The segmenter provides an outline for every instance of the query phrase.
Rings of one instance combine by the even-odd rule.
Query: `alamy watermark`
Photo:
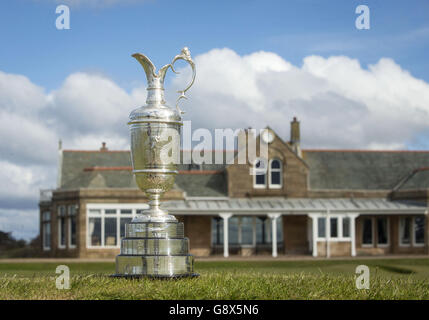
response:
[[[357,29],[362,30],[369,30],[370,28],[370,10],[368,6],[366,5],[360,5],[356,7],[355,12],[355,13],[360,15],[355,19],[355,25]]]
[[[250,164],[252,168],[249,173],[252,175],[264,174],[268,167],[268,142],[263,137],[264,132],[270,129],[233,129],[229,128],[223,129],[214,129],[214,138],[213,131],[205,128],[200,128],[192,132],[191,121],[184,121],[182,131],[182,148],[185,152],[178,152],[178,141],[180,141],[180,132],[173,129],[160,130],[157,132],[149,128],[143,129],[148,131],[148,141],[153,157],[161,157],[164,162],[176,164],[195,164],[199,165],[204,164]],[[137,130],[142,130],[141,127]]]
[[[56,288],[60,290],[66,289],[70,289],[70,270],[68,266],[64,265],[58,265],[56,269],[56,274],[60,274],[60,275],[56,277]]]
[[[58,5],[56,8],[56,14],[60,14],[59,15],[56,19],[55,24],[57,29],[60,30],[69,30],[70,28],[70,8],[66,5]]]
[[[357,290],[358,289],[369,289],[370,287],[370,271],[368,266],[364,265],[360,265],[356,267],[355,272],[357,276],[355,281]]]

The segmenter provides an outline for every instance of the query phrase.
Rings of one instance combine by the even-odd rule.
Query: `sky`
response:
[[[57,147],[60,138],[65,149],[98,149],[104,140],[110,149],[129,149],[129,138],[126,123],[130,111],[146,101],[146,80],[142,68],[130,55],[136,52],[144,53],[159,67],[168,63],[185,46],[189,47],[196,64],[197,79],[182,107],[186,111],[185,120],[192,120],[192,128],[261,128],[269,125],[286,141],[289,137],[289,123],[295,115],[301,122],[302,147],[307,148],[429,150],[429,1],[354,1],[348,0],[232,1],[100,0],[16,0],[0,2],[0,180],[0,230],[13,232],[14,237],[29,239],[38,234],[38,189],[55,188],[58,156]],[[173,106],[177,90],[189,81],[190,73],[185,64],[178,63],[180,75],[168,74],[166,82],[167,99]],[[70,8],[70,30],[56,29],[57,6],[65,4]],[[356,29],[357,5],[367,5],[370,11],[370,29]]]

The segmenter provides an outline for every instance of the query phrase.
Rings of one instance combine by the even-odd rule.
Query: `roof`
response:
[[[135,182],[133,181],[131,172],[126,170],[118,171],[107,171],[103,172],[95,171],[85,171],[85,169],[98,166],[102,167],[131,166],[130,154],[129,151],[116,152],[96,151],[84,151],[64,150],[62,157],[61,177],[60,188],[63,189],[92,188],[114,187],[119,188],[132,187],[136,187]]]
[[[249,215],[254,214],[279,213],[297,214],[308,213],[325,213],[329,210],[338,213],[358,213],[363,214],[367,213],[388,214],[426,213],[427,208],[425,204],[416,202],[396,201],[390,201],[383,198],[363,199],[334,198],[328,199],[309,199],[305,198],[299,199],[274,198],[250,199],[227,198],[219,199],[201,199],[192,199],[168,201],[163,204],[172,214],[211,214],[228,213]]]
[[[415,170],[422,167],[429,167],[429,151],[389,151],[335,150],[303,150],[303,155],[310,168],[310,185],[311,189],[375,190],[391,190],[403,179]],[[428,187],[429,185],[422,175],[422,179],[418,180],[417,187]]]
[[[199,174],[178,174],[176,177],[175,182],[179,188],[185,191],[187,196],[204,196],[219,197],[227,195],[227,183],[224,171],[219,173]]]
[[[411,172],[411,174],[404,179],[395,189],[396,190],[407,190],[428,189],[429,187],[429,168],[427,167],[423,167],[425,168],[420,168],[415,170]]]
[[[310,188],[314,190],[326,189],[335,190],[392,190],[399,185],[404,189],[416,189],[429,188],[429,170],[415,171],[420,168],[429,167],[429,151],[394,151],[330,150],[303,150],[303,156],[310,169]],[[97,188],[137,188],[131,170],[130,151],[89,151],[63,150],[60,189]],[[219,164],[204,164],[200,165],[193,163],[177,165],[180,173],[176,178],[176,188],[180,188],[189,196],[219,197],[227,195],[227,180],[224,170],[227,165]],[[223,152],[226,159],[234,156],[234,151]],[[213,161],[216,154],[223,151],[212,152]],[[182,151],[182,155],[189,154],[190,151]]]

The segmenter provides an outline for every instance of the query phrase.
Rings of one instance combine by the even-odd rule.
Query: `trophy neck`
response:
[[[163,81],[164,80],[159,77],[154,77],[148,81],[147,93],[147,97],[146,101],[147,105],[164,105],[166,104],[164,94],[164,90]]]

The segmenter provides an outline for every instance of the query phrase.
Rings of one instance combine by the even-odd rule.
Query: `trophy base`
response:
[[[116,258],[116,269],[115,274],[111,277],[140,278],[175,279],[198,276],[194,271],[194,259],[193,255],[189,254],[189,239],[184,236],[184,227],[182,222],[139,222],[133,221],[125,225],[125,236],[121,241],[121,252]]]
[[[138,222],[143,223],[148,222],[146,223],[153,222],[157,223],[156,222],[160,223],[167,222],[177,222],[177,219],[172,215],[165,214],[163,215],[150,215],[151,212],[149,210],[145,210],[131,221],[136,223]]]
[[[168,280],[172,280],[186,278],[198,278],[200,275],[197,273],[192,273],[190,274],[167,275],[132,275],[114,274],[109,276],[109,277],[114,278],[137,279],[151,279]]]

